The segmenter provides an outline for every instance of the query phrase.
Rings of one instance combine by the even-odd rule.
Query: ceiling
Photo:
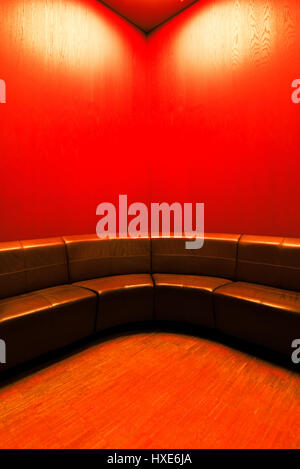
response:
[[[125,17],[146,32],[152,31],[152,29],[195,2],[195,0],[103,0],[103,3],[110,7],[120,14]]]

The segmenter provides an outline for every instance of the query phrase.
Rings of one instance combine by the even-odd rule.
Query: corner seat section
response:
[[[274,350],[286,354],[291,354],[292,349],[291,347],[293,340],[300,338],[300,293],[257,284],[242,282],[236,282],[219,288],[215,291],[214,296],[216,323],[216,328],[222,332],[239,338]]]
[[[96,309],[97,297],[94,293],[71,285],[62,285],[0,300],[0,338],[6,342],[6,364],[1,364],[1,371],[5,370],[72,343],[93,334],[95,330]]]
[[[69,265],[70,282],[76,285],[90,290],[98,294],[98,301],[96,331],[122,324],[153,319],[153,282],[151,276],[151,238],[128,238],[100,239],[95,235],[79,235],[64,237]]]
[[[0,300],[0,338],[5,341],[6,347],[6,363],[1,365],[1,372],[14,366],[32,359],[51,350],[52,346],[51,330],[50,325],[51,305],[48,300],[38,293],[34,292]]]
[[[155,320],[183,321],[211,328],[215,328],[215,323],[212,294],[215,289],[234,280],[236,273],[236,263],[238,243],[240,235],[234,234],[205,234],[203,247],[198,250],[190,250],[186,249],[187,238],[152,238],[152,268],[155,285]]]
[[[128,323],[153,320],[153,293],[154,285],[150,274],[130,274],[128,275],[118,275],[100,278],[79,282],[73,285],[95,292],[98,296],[98,304],[96,324],[96,331],[103,330],[115,326]]]
[[[95,333],[97,302],[97,295],[91,291],[83,289],[73,285],[62,285],[38,291],[37,292],[49,302],[52,308],[50,320],[50,326],[53,333],[52,340],[52,344],[55,349],[59,348],[86,337]]]
[[[65,244],[61,238],[49,238],[43,239],[4,243],[0,243],[0,338],[6,342],[6,363],[1,365],[0,372],[7,369],[69,344],[94,333],[95,329],[97,295],[68,284],[68,271]]]
[[[155,319],[157,320],[185,322],[210,328],[215,328],[215,322],[213,306],[213,292],[218,288],[226,284],[231,283],[231,281],[222,278],[201,276],[170,274],[154,274],[153,276],[155,287]]]

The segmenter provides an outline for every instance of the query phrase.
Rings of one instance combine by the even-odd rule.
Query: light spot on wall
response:
[[[213,74],[227,69],[231,73],[252,62],[258,65],[264,65],[268,61],[272,47],[272,36],[273,12],[270,5],[265,2],[243,2],[239,0],[233,1],[219,1],[207,2],[199,11],[183,24],[177,36],[176,45],[176,53],[183,67],[188,67],[192,71]]]
[[[50,2],[39,0],[33,0],[26,2],[20,0],[7,7],[11,11],[6,11],[7,23],[4,29],[14,31],[15,39],[24,50],[24,55],[30,53],[51,66],[61,66],[73,73],[77,71],[82,71],[88,67],[89,69],[117,65],[120,54],[120,50],[123,46],[116,30],[90,7],[74,0],[54,0]]]

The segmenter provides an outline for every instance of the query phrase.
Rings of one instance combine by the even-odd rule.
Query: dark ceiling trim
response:
[[[125,20],[133,26],[135,27],[146,35],[149,33],[131,20],[125,16],[120,13],[120,12],[109,5],[104,1],[106,0],[97,0],[98,2],[102,4],[107,8],[118,15],[120,17]]]
[[[169,21],[178,16],[186,10],[190,8],[194,5],[200,1],[198,0],[193,0],[195,1],[191,3],[183,8],[178,12],[174,14],[167,18],[163,21],[151,29],[152,30],[147,31],[147,35],[149,35],[155,31],[157,29],[165,24]]]
[[[152,28],[153,29],[147,30],[143,29],[143,28],[135,23],[117,10],[106,3],[105,0],[98,0],[99,3],[101,3],[110,10],[117,14],[120,17],[125,20],[129,23],[147,36],[151,34],[156,30],[186,10],[191,7],[195,4],[199,2],[199,0],[195,0],[190,4],[181,9],[180,11],[170,16]]]

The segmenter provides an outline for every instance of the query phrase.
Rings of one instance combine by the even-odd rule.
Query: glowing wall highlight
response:
[[[152,202],[205,203],[205,231],[300,236],[299,206],[300,142],[300,108],[291,101],[292,83],[300,75],[300,5],[298,0],[202,0],[159,28],[148,37],[96,0],[1,0],[0,5],[0,76],[6,81],[8,100],[0,109],[0,240],[32,238],[56,235],[94,232],[97,223],[96,208],[102,201],[117,204],[119,194],[128,194],[128,203],[141,202],[148,206]]]
[[[1,0],[0,5],[0,76],[5,79],[9,96],[8,103],[0,109],[0,186],[1,239],[11,239],[43,237],[66,233],[95,232],[97,205],[104,200],[115,202],[119,193],[125,193],[134,200],[148,201],[148,173],[140,169],[140,150],[144,140],[144,106],[146,70],[145,36],[96,0]],[[147,154],[142,162],[147,167]],[[132,185],[132,177],[137,182]]]
[[[152,34],[149,41],[149,56],[151,60],[151,107],[153,170],[150,178],[153,182],[151,196],[154,200],[167,198],[192,201],[205,202],[206,231],[300,235],[300,222],[297,214],[300,200],[299,184],[300,164],[300,111],[291,101],[291,83],[300,73],[300,31],[298,27],[300,20],[300,5],[297,0],[279,1],[272,0],[240,1],[204,0],[196,4]],[[162,152],[154,152],[159,146]],[[161,164],[161,153],[165,157]]]

